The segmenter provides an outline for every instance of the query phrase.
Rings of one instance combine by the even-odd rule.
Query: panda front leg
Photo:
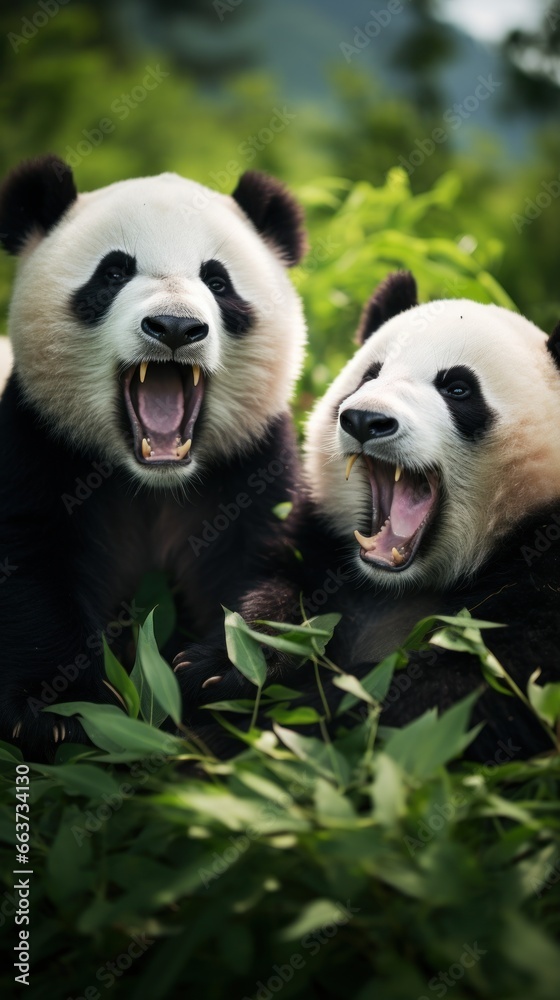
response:
[[[22,562],[3,585],[0,615],[0,633],[2,637],[0,655],[2,695],[0,705],[0,738],[19,747],[26,758],[34,760],[51,760],[59,744],[65,742],[78,743],[87,742],[87,737],[76,717],[64,717],[44,710],[60,702],[89,701],[100,702],[113,700],[111,692],[103,683],[101,626],[89,628],[74,603],[70,585],[62,589],[60,575],[55,572],[43,578],[34,577]]]
[[[220,624],[203,642],[191,644],[174,657],[173,666],[182,691],[185,723],[194,727],[208,717],[208,711],[200,712],[201,707],[212,702],[254,697],[255,688],[230,661],[227,652],[224,625]],[[294,583],[283,580],[270,580],[246,594],[239,604],[239,611],[247,623],[264,618],[281,622],[298,622],[301,617],[299,610],[299,589]],[[262,647],[267,663],[267,678],[270,683],[279,680],[291,666],[290,658],[266,646]]]
[[[34,525],[24,516],[18,528],[15,512],[10,517],[4,508],[4,520],[0,524],[0,551],[10,553],[5,561],[0,606],[0,738],[19,747],[27,758],[38,760],[52,759],[60,742],[86,742],[86,737],[76,718],[59,716],[43,710],[59,702],[90,701],[98,702],[112,700],[111,692],[103,683],[103,654],[101,636],[104,625],[92,614],[88,615],[78,604],[79,584],[75,573],[65,559],[65,552],[52,541],[61,540],[54,521],[37,516]]]

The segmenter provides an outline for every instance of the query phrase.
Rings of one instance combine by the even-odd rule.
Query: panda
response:
[[[306,331],[301,303],[286,270],[299,262],[306,246],[302,210],[280,182],[257,172],[245,172],[230,197],[172,173],[122,181],[79,195],[69,166],[50,154],[15,167],[0,189],[0,238],[5,249],[19,258],[8,322],[15,362],[0,402],[0,582],[1,738],[18,744],[26,756],[49,760],[62,740],[85,740],[77,721],[42,712],[44,705],[58,701],[108,701],[113,695],[104,682],[102,632],[118,654],[138,610],[132,602],[140,581],[151,571],[165,572],[175,595],[181,632],[170,640],[169,659],[188,636],[202,637],[228,602],[233,603],[266,572],[266,552],[280,524],[272,508],[289,499],[298,475],[298,457],[287,403],[302,363]]]
[[[301,621],[301,604],[309,616],[335,610],[343,615],[326,653],[344,669],[361,677],[402,644],[420,618],[438,614],[455,615],[466,607],[475,617],[507,626],[483,633],[490,649],[523,691],[533,671],[541,670],[540,683],[560,680],[560,434],[560,325],[550,338],[524,317],[503,308],[459,299],[419,304],[413,275],[398,271],[383,283],[364,308],[358,334],[360,347],[317,404],[306,425],[305,490],[294,516],[292,547],[304,557],[296,560],[288,546],[279,554],[277,576],[245,596],[239,608],[247,620]],[[432,707],[444,710],[474,690],[482,691],[473,711],[473,722],[485,722],[466,754],[475,760],[498,762],[552,749],[549,738],[523,703],[484,684],[479,661],[469,654],[432,647],[411,654],[407,670],[396,672],[382,709],[381,724],[400,727]],[[218,677],[211,700],[245,696],[250,692],[216,639],[190,653],[191,705],[204,700],[204,677]],[[269,663],[270,676],[302,691],[302,703],[321,707],[312,670],[279,659]],[[328,701],[335,706],[343,694],[325,679]]]

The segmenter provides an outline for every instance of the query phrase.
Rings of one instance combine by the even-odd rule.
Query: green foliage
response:
[[[81,703],[52,707],[60,715],[78,714],[95,747],[59,747],[56,765],[31,765],[30,846],[35,973],[27,992],[30,998],[84,996],[88,989],[111,987],[114,997],[159,999],[190,992],[209,998],[266,997],[283,981],[287,998],[384,996],[391,1000],[439,995],[450,981],[457,999],[553,1000],[560,971],[558,887],[560,880],[560,756],[504,765],[455,763],[474,735],[468,720],[476,692],[441,716],[430,710],[402,730],[382,732],[377,725],[380,705],[394,670],[406,665],[409,651],[433,644],[474,649],[484,669],[489,657],[481,633],[494,625],[467,616],[422,621],[398,651],[359,682],[330,662],[324,651],[338,616],[320,616],[297,627],[265,622],[267,641],[281,652],[290,641],[308,662],[299,669],[333,670],[349,700],[354,726],[343,713],[329,735],[317,713],[289,705],[298,693],[278,684],[267,686],[254,654],[264,636],[226,611],[226,626],[232,652],[253,680],[275,731],[227,729],[243,738],[241,755],[224,763],[183,737],[155,728],[153,712],[137,719],[138,705],[178,707],[168,685],[171,670],[160,657],[125,681],[113,656],[107,655],[107,671],[123,702],[122,707]],[[0,862],[8,880],[14,863],[14,773],[20,752],[3,743],[0,747]],[[532,678],[530,704],[551,727],[560,717],[559,685],[537,686]],[[151,613],[139,634],[139,661],[155,652]],[[212,705],[213,713],[254,710],[250,703]],[[0,979],[6,995],[11,995],[11,962]],[[2,942],[11,948],[9,907]],[[292,727],[317,722],[311,736]],[[64,994],[44,985],[64,979]]]

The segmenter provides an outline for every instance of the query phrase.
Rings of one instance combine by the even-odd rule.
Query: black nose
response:
[[[181,317],[169,315],[159,315],[152,317],[145,317],[141,323],[142,330],[149,336],[173,350],[196,342],[205,338],[208,333],[208,325],[195,318]]]
[[[357,409],[347,409],[340,414],[340,424],[344,431],[363,444],[369,440],[394,435],[398,429],[398,421],[394,418],[382,413],[368,411]]]

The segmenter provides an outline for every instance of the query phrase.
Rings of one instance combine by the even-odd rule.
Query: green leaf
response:
[[[389,754],[381,752],[376,755],[375,765],[376,769],[375,776],[371,791],[375,806],[375,817],[378,822],[389,827],[406,814],[406,807],[407,791],[405,784],[403,770]]]
[[[85,702],[76,702],[47,707],[44,711],[66,716],[78,715],[86,733],[97,746],[110,752],[134,751],[144,755],[152,751],[159,751],[168,755],[180,753],[186,747],[182,741],[139,720],[132,719],[115,706]]]
[[[284,725],[303,725],[314,724],[320,722],[322,718],[313,707],[297,707],[293,709],[288,709],[277,706],[266,712],[266,716]]]
[[[382,702],[388,691],[393,677],[395,667],[399,665],[403,655],[398,651],[384,659],[362,678],[359,684],[371,700],[371,704]],[[352,693],[350,687],[343,688],[349,692],[341,701],[337,714],[341,714],[354,706],[362,696],[357,691]],[[337,683],[336,678],[333,683]]]
[[[283,685],[277,684],[273,684],[263,689],[263,698],[268,698],[272,700],[284,700],[288,701],[301,697],[301,692]]]
[[[283,521],[287,519],[293,508],[293,503],[289,501],[285,501],[277,504],[272,508],[272,512],[278,519]]]
[[[549,683],[542,686],[535,683],[537,677],[541,671],[536,671],[531,677],[528,682],[527,692],[530,703],[537,713],[548,725],[553,726],[560,717],[560,683]]]
[[[131,675],[132,680],[140,687],[140,704],[143,717],[152,725],[159,726],[168,715],[178,726],[181,722],[182,709],[180,688],[176,677],[171,668],[161,656],[157,647],[153,627],[153,610],[147,617],[143,626],[140,625],[135,665]]]
[[[42,773],[50,775],[55,781],[63,786],[69,795],[80,795],[94,799],[100,798],[104,795],[119,796],[121,802],[123,797],[119,791],[119,785],[108,771],[89,763],[81,762],[78,767],[75,763],[61,764],[54,766],[41,765],[39,769]]]
[[[132,717],[137,718],[140,708],[140,700],[138,692],[134,684],[127,673],[117,659],[107,643],[105,636],[103,634],[103,646],[105,671],[108,679],[111,684],[122,697],[124,699],[128,712]]]
[[[295,921],[282,930],[279,936],[281,940],[288,941],[299,940],[309,933],[329,924],[348,924],[349,915],[342,904],[325,898],[313,900],[304,906]]]
[[[428,778],[447,762],[460,755],[481,729],[481,724],[467,732],[467,728],[472,708],[481,692],[475,691],[438,717],[435,709],[429,710],[404,728],[393,732],[385,746],[385,752],[407,773],[421,779]]]
[[[239,699],[235,700],[227,700],[214,702],[210,702],[201,706],[202,708],[215,711],[224,711],[235,712],[243,714],[251,714],[254,707],[254,701],[247,699]]]
[[[349,693],[352,697],[353,704],[358,700],[364,700],[374,708],[378,704],[361,683],[356,676],[349,674],[343,674],[341,675],[336,675],[332,680],[333,685]],[[339,707],[339,712],[343,710],[342,703]]]
[[[294,624],[274,622],[262,619],[256,619],[254,624],[261,624],[267,627],[271,628],[280,633],[286,633],[299,634],[306,636],[312,635],[321,637],[332,634],[327,630],[311,626],[311,624],[293,625]]]
[[[229,659],[246,678],[257,687],[262,687],[266,679],[267,671],[266,663],[263,652],[260,646],[261,637],[247,626],[242,616],[225,608],[225,629],[227,650]]]
[[[333,827],[341,827],[356,826],[356,814],[349,799],[339,791],[328,781],[323,778],[317,778],[314,796],[318,819],[324,826]]]
[[[154,609],[154,633],[159,647],[163,647],[172,635],[176,627],[177,619],[176,607],[166,574],[159,571],[146,573],[135,596],[135,604],[139,607],[138,624],[143,624],[147,616],[146,609]]]

